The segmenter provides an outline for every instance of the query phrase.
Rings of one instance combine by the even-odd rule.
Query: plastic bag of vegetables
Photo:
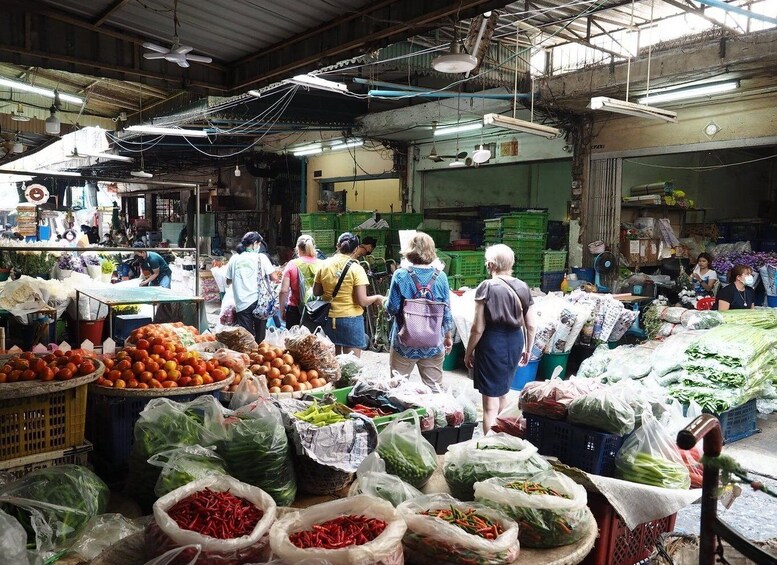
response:
[[[362,494],[386,500],[396,507],[408,500],[410,500],[422,495],[420,491],[397,476],[389,474],[384,471],[367,471],[363,472],[359,471],[357,474],[357,479],[352,485],[347,496],[352,497]]]
[[[688,489],[691,483],[688,470],[685,465],[683,459],[668,430],[648,412],[642,415],[642,426],[625,440],[615,459],[616,477],[624,480],[661,487],[675,489]]]
[[[519,399],[519,408],[526,413],[561,420],[566,418],[568,406],[573,400],[598,389],[603,388],[601,384],[593,379],[572,377],[566,381],[558,378],[545,381],[536,381],[526,384],[522,390]]]
[[[443,473],[452,495],[460,500],[472,500],[474,496],[474,483],[493,477],[523,477],[528,478],[550,468],[549,463],[537,453],[537,448],[527,441],[501,433],[471,440],[450,446],[445,456]]]
[[[406,555],[413,562],[421,563],[482,565],[512,563],[518,556],[520,548],[518,538],[519,526],[502,512],[477,503],[461,502],[446,494],[432,494],[405,502],[396,509],[407,523],[407,532],[403,541]]]
[[[270,532],[270,545],[275,556],[283,563],[300,563],[315,559],[325,560],[333,565],[378,565],[399,565],[404,564],[402,538],[406,531],[406,523],[390,503],[367,496],[355,496],[316,505],[284,516],[274,524]],[[342,535],[342,541],[332,543],[316,530],[324,529],[327,534]],[[356,527],[361,529],[363,524],[363,537],[352,532],[351,520],[357,522]]]
[[[475,485],[475,497],[476,501],[502,511],[519,524],[519,539],[522,546],[536,548],[551,548],[575,543],[584,536],[593,517],[587,507],[587,494],[585,488],[565,476],[553,471],[548,471],[527,479],[501,478],[488,479]]]
[[[229,404],[230,410],[236,410],[256,401],[260,398],[269,398],[270,394],[267,385],[267,378],[263,375],[252,375],[248,376],[243,376],[235,391]]]
[[[148,459],[148,463],[162,468],[155,488],[155,494],[160,497],[195,480],[213,475],[227,475],[224,461],[211,449],[197,445],[195,446],[186,446],[162,452]]]
[[[357,380],[363,368],[363,362],[351,352],[346,354],[337,355],[337,360],[340,366],[341,373],[340,378],[336,384],[336,388],[341,388],[350,386]]]
[[[141,526],[119,514],[110,513],[98,515],[91,520],[84,533],[70,549],[70,553],[80,556],[83,560],[90,562],[106,549],[125,538],[144,530]]]
[[[4,563],[18,565],[29,565],[29,561],[26,548],[27,542],[27,534],[25,530],[17,520],[8,514],[0,510],[0,563]]]
[[[620,395],[610,389],[600,389],[574,400],[569,404],[567,420],[571,423],[587,426],[618,435],[625,435],[633,431],[635,426],[635,415],[634,410],[628,402]]]
[[[276,517],[276,505],[270,496],[261,489],[248,485],[228,476],[213,476],[194,481],[160,498],[153,506],[153,521],[147,526],[145,534],[147,550],[155,557],[180,546],[200,546],[201,553],[197,562],[212,565],[238,565],[244,563],[265,562],[271,557],[267,534]],[[192,559],[185,550],[178,559]],[[201,509],[205,505],[200,498],[208,498],[207,510]]]
[[[160,473],[160,467],[148,463],[149,458],[159,453],[182,446],[205,445],[213,445],[220,433],[218,422],[221,417],[222,408],[213,396],[207,395],[186,403],[181,403],[165,398],[152,399],[141,413],[134,429],[134,443],[129,459],[128,489],[144,510],[148,511],[157,498],[154,492]]]
[[[93,517],[104,512],[108,502],[109,490],[106,484],[89,469],[75,465],[64,465],[33,471],[22,478],[7,484],[0,488],[0,508],[18,520],[27,533],[29,542],[34,541],[37,549],[46,551],[68,547],[79,537]]]
[[[223,436],[216,444],[217,453],[223,458],[231,475],[242,482],[261,488],[271,496],[277,504],[283,506],[291,504],[296,496],[297,486],[293,465],[290,455],[290,447],[279,410],[267,399],[261,399],[232,413],[227,413],[223,423]]]
[[[377,454],[385,461],[386,472],[397,476],[417,488],[422,488],[427,482],[437,468],[437,457],[435,449],[421,434],[419,420],[415,410],[409,410],[396,417],[378,436]]]

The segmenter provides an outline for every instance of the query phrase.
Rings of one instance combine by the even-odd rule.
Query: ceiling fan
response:
[[[153,52],[143,54],[144,58],[149,60],[164,59],[170,62],[178,64],[181,68],[189,68],[189,62],[211,63],[213,58],[192,54],[190,52],[194,49],[192,46],[181,44],[178,35],[179,22],[177,16],[177,0],[175,0],[173,8],[174,31],[173,38],[173,44],[168,48],[159,45],[151,42],[144,42],[143,47]]]
[[[437,153],[436,142],[434,139],[430,153],[425,157],[437,163],[441,162],[445,159],[454,159],[458,160],[466,158],[468,152],[460,152],[455,155],[440,155]],[[432,122],[432,135],[434,136],[437,126],[437,121]]]

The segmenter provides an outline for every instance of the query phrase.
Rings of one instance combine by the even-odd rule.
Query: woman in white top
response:
[[[692,273],[692,278],[697,295],[706,296],[712,296],[715,287],[718,283],[718,277],[715,270],[711,268],[712,257],[707,253],[700,253],[697,259],[697,263]]]
[[[259,232],[247,232],[227,264],[227,284],[231,285],[236,307],[236,316],[238,324],[254,335],[258,344],[264,340],[267,320],[254,317],[253,312],[257,305],[259,296],[258,283],[260,273],[274,282],[279,278],[271,262],[266,254],[260,252],[262,248],[263,240]]]

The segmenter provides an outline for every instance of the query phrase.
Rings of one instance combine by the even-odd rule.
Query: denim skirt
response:
[[[348,317],[330,318],[327,323],[324,329],[326,334],[336,346],[349,348],[366,349],[368,344],[363,315],[362,316]]]

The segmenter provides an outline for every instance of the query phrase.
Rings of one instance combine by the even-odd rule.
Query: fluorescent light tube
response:
[[[28,92],[50,98],[55,98],[55,91],[52,89],[34,86],[26,83],[10,79],[4,77],[0,77],[0,86],[5,86],[12,89]],[[72,95],[59,92],[59,97],[62,102],[68,102],[76,104],[83,104],[83,98]]]
[[[363,146],[364,143],[363,140],[356,139],[346,142],[341,140],[334,142],[331,146],[331,151],[336,151]]]
[[[293,156],[306,156],[319,154],[323,152],[323,146],[314,147],[302,148],[293,151]]]
[[[556,128],[518,119],[500,115],[500,114],[491,113],[483,115],[483,125],[492,125],[528,134],[543,136],[549,139],[562,136],[562,131]]]
[[[133,158],[128,156],[124,156],[106,153],[81,153],[78,155],[83,156],[97,158],[116,161],[126,162],[130,163],[135,161]]]
[[[292,152],[302,152],[315,149],[319,149],[323,148],[321,143],[312,143],[314,144],[310,144],[293,148],[292,147]]]
[[[347,84],[332,81],[312,75],[298,75],[286,80],[283,82],[294,84],[301,86],[309,87],[338,92],[348,92]]]
[[[81,177],[81,173],[77,172],[65,171],[53,171],[40,169],[42,170],[39,170],[28,171],[30,174],[43,175],[67,176],[70,177]]]
[[[196,137],[200,138],[207,137],[208,133],[204,130],[192,130],[180,128],[162,127],[147,125],[136,125],[125,128],[125,131],[136,133],[155,135],[165,135],[187,137]]]
[[[629,115],[650,119],[657,119],[675,123],[677,122],[677,113],[672,111],[636,103],[605,97],[592,97],[588,107],[593,110],[600,110]]]
[[[638,104],[659,103],[689,99],[713,95],[731,91],[736,89],[740,86],[738,81],[728,81],[688,87],[679,89],[664,89],[650,93],[638,100]]]
[[[438,128],[434,131],[434,137],[448,135],[461,132],[472,131],[480,129],[484,126],[482,123],[477,122],[473,123],[455,126]]]

